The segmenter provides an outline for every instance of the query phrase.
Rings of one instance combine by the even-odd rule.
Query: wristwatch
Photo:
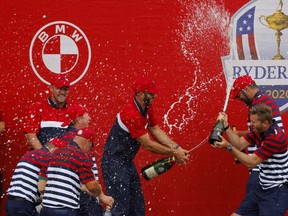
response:
[[[229,143],[227,147],[226,148],[227,151],[230,152],[231,152],[233,145]]]

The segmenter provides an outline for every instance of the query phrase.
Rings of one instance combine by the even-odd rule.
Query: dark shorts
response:
[[[35,204],[31,202],[19,197],[20,198],[9,196],[8,197],[6,204],[6,215],[9,216],[31,216],[37,216],[38,214],[36,210]]]
[[[41,208],[40,216],[78,216],[78,211],[77,209],[65,208],[50,208],[43,206],[42,210]]]
[[[283,185],[279,186],[269,189],[263,190],[261,186],[258,184],[255,189],[244,198],[239,208],[234,212],[242,216],[284,216],[286,211],[288,208],[288,184]]]
[[[246,184],[246,195],[248,194],[256,188],[259,183],[259,171],[250,171],[250,172],[247,183]]]
[[[103,210],[102,206],[98,200],[96,199],[98,198],[93,197],[86,193],[82,192],[80,194],[80,208],[78,212],[78,216],[103,216]]]

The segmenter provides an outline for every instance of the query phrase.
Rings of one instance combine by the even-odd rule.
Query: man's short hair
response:
[[[272,111],[271,107],[265,104],[260,104],[256,105],[250,108],[249,113],[251,115],[258,115],[258,117],[259,121],[263,122],[267,120],[270,123],[272,123],[273,119]]]

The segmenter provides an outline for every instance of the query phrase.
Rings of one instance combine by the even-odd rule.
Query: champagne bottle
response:
[[[163,173],[172,168],[175,164],[175,157],[164,157],[166,158],[162,158],[142,168],[142,173],[143,177],[147,180],[149,180]]]
[[[221,141],[221,137],[220,139],[219,135],[222,135],[224,131],[224,127],[222,122],[218,120],[214,126],[209,138],[209,143],[212,145],[214,145],[214,141],[216,141],[220,142]]]

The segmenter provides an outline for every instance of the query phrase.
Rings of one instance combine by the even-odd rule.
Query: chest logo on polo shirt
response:
[[[91,48],[87,37],[83,31],[76,25],[66,21],[57,21],[46,24],[38,30],[31,41],[29,53],[30,63],[34,72],[40,80],[49,85],[51,80],[52,74],[64,74],[69,77],[72,85],[79,81],[86,73],[89,67],[91,59]]]

